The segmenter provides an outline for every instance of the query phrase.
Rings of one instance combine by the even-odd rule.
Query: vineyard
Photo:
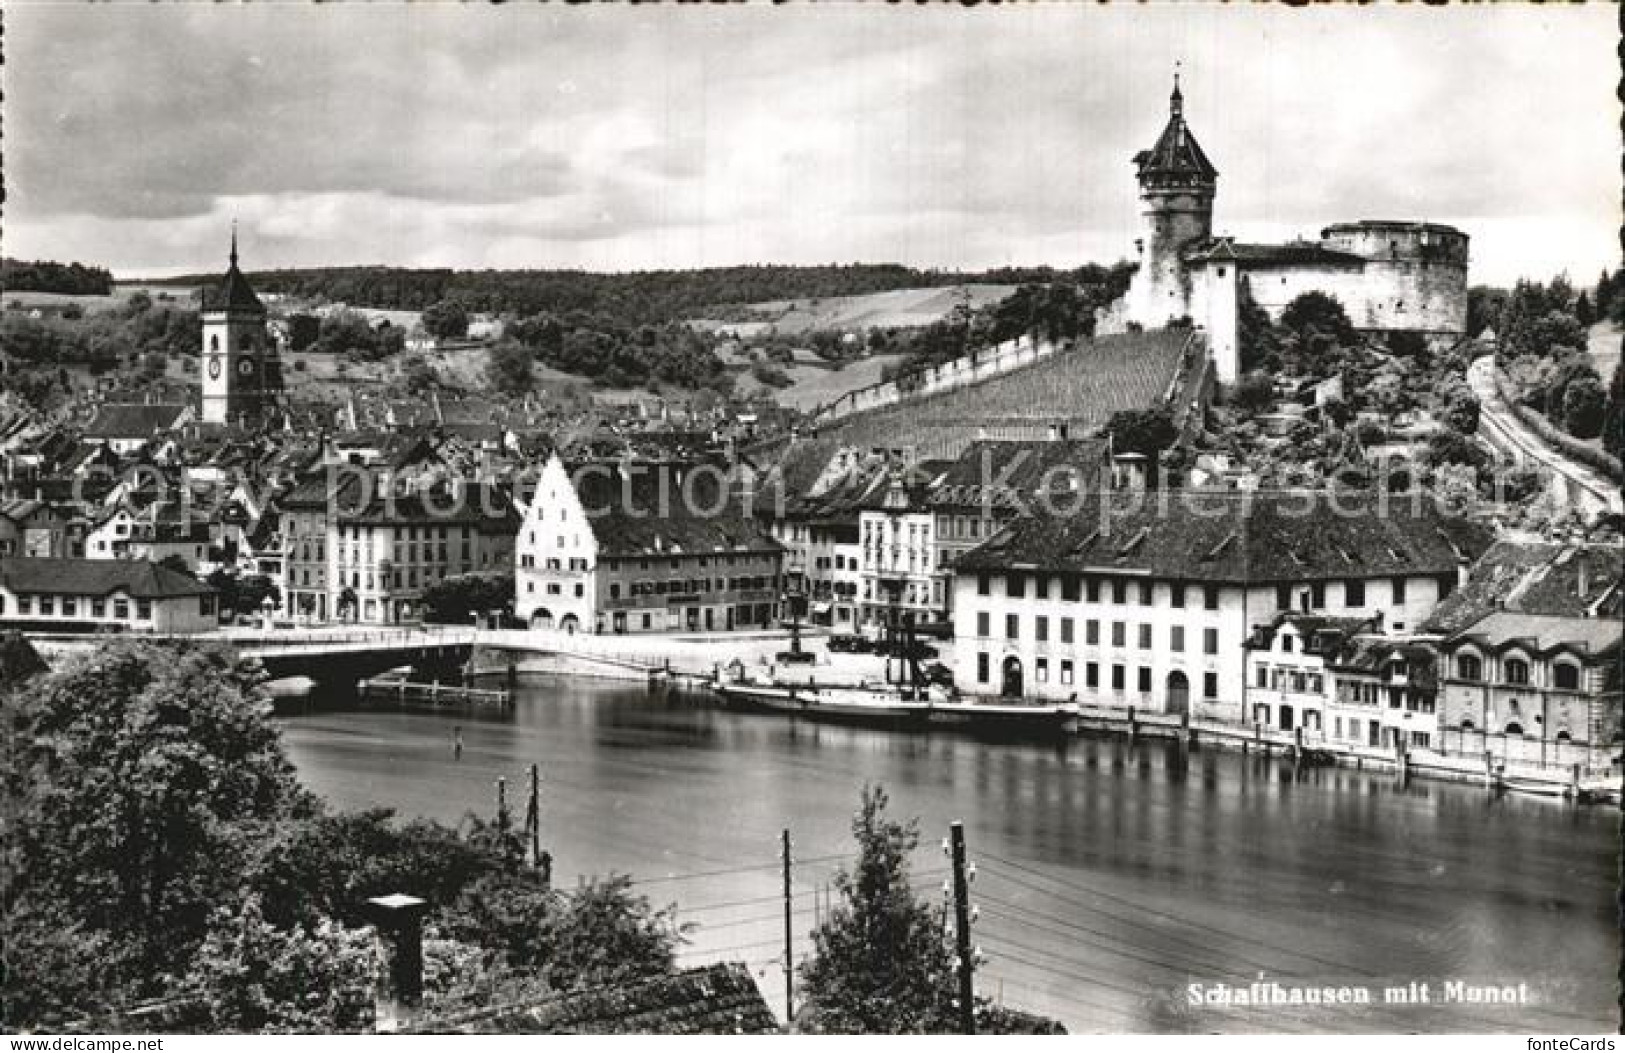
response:
[[[1041,360],[1031,366],[966,387],[851,415],[819,433],[844,445],[868,448],[908,445],[921,457],[956,457],[976,437],[1026,439],[1045,437],[1051,425],[1065,425],[1069,435],[1080,438],[1101,428],[1117,410],[1147,408],[1162,405],[1171,393],[1176,407],[1182,407],[1199,387],[1201,362],[1198,357],[1200,346],[1186,329],[1104,336]]]

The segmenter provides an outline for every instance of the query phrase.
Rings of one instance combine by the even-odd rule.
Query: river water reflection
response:
[[[631,873],[657,902],[676,902],[693,929],[682,961],[748,960],[772,1003],[781,1003],[778,832],[789,826],[796,846],[796,920],[802,933],[813,924],[818,893],[852,850],[848,827],[862,783],[883,783],[898,817],[920,817],[923,844],[915,859],[916,887],[934,898],[947,870],[937,845],[951,819],[963,819],[978,872],[976,940],[987,956],[978,991],[1059,1018],[1075,1031],[1603,1031],[1616,1027],[1618,810],[1511,797],[1493,799],[1481,789],[1336,768],[1295,773],[1283,762],[1214,751],[1196,753],[1183,771],[1167,745],[1077,738],[1062,745],[987,744],[967,737],[826,726],[717,709],[701,698],[541,678],[525,684],[511,718],[375,711],[322,711],[283,718],[284,740],[306,783],[341,808],[381,805],[454,823],[469,811],[492,814],[495,779],[506,776],[519,815],[527,765],[542,766],[544,837],[561,883],[579,874]],[[1243,986],[1255,982],[1368,991],[1373,1005],[1233,1007],[1190,1006],[1190,984]],[[1447,983],[1525,985],[1533,1004],[1509,1007],[1443,1003]],[[1427,985],[1428,1003],[1389,1002],[1387,989],[1412,984]],[[462,726],[463,754],[453,758],[453,725]]]

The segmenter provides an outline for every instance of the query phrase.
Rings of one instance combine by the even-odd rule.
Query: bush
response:
[[[1274,400],[1273,382],[1262,373],[1249,373],[1239,379],[1232,393],[1232,401],[1238,408],[1251,413],[1257,413],[1268,409]]]

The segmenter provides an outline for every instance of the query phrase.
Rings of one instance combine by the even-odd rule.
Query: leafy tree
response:
[[[1274,387],[1269,377],[1261,373],[1254,372],[1243,375],[1237,382],[1231,394],[1232,401],[1238,408],[1250,413],[1262,412],[1270,407],[1274,400]]]
[[[454,299],[441,301],[424,309],[421,314],[420,322],[426,333],[440,340],[452,340],[461,339],[467,336],[470,321],[467,309],[460,301]]]
[[[1430,465],[1462,465],[1476,470],[1487,466],[1490,462],[1490,456],[1477,442],[1455,431],[1438,431],[1430,435],[1423,459]]]
[[[49,917],[61,930],[73,929],[107,945],[106,984],[150,979],[183,966],[204,936],[209,914],[235,887],[259,827],[312,806],[284,757],[254,665],[239,663],[222,649],[115,640],[65,663],[7,702],[16,761],[8,786],[8,815],[15,816],[12,879],[6,891],[7,915]]]
[[[1609,384],[1607,405],[1602,430],[1602,437],[1605,450],[1616,458],[1625,457],[1625,360],[1617,363]]]
[[[511,341],[503,341],[492,347],[488,353],[486,372],[486,378],[493,388],[503,394],[513,396],[523,395],[533,389],[534,381],[531,369],[532,356],[522,345]]]
[[[195,577],[192,569],[185,557],[177,553],[172,553],[158,561],[157,565],[190,577]]]
[[[286,321],[288,331],[289,351],[301,353],[315,344],[321,332],[321,319],[307,313],[295,313],[288,316]]]
[[[203,1019],[190,1022],[191,1029],[219,1032],[256,1033],[357,1032],[370,1029],[374,1021],[373,995],[375,971],[371,934],[362,929],[345,929],[325,919],[310,927],[277,928],[265,919],[256,900],[251,898],[236,909],[224,908],[211,921],[210,931],[179,986],[198,995]]]
[[[1242,281],[1238,298],[1238,343],[1242,370],[1250,371],[1272,371],[1279,368],[1279,339],[1269,315],[1252,297],[1250,283]]]
[[[1108,422],[1105,430],[1112,439],[1114,451],[1118,453],[1138,453],[1152,457],[1172,444],[1179,435],[1167,408],[1159,408],[1139,410],[1121,410],[1114,413]]]
[[[1576,299],[1574,307],[1574,316],[1581,326],[1588,328],[1597,321],[1597,313],[1587,293],[1582,291]]]
[[[453,576],[438,580],[422,593],[426,621],[441,623],[468,623],[474,613],[495,610],[511,610],[514,597],[514,576],[511,572],[473,573]]]
[[[803,1003],[797,1024],[812,1032],[885,1034],[949,1032],[956,1029],[952,1002],[955,986],[951,959],[943,938],[944,920],[941,913],[917,899],[908,878],[908,856],[919,843],[918,822],[898,823],[884,817],[888,799],[882,788],[865,786],[852,827],[859,853],[851,871],[843,867],[834,880],[840,901],[812,935],[813,955],[801,968]]]
[[[404,386],[408,394],[415,395],[426,394],[440,386],[440,377],[434,368],[419,355],[409,355],[402,360],[400,368]]]
[[[1307,342],[1313,334],[1320,334],[1345,347],[1353,344],[1355,337],[1354,328],[1341,303],[1335,297],[1317,290],[1311,290],[1296,297],[1286,306],[1281,315],[1281,326]]]
[[[1446,399],[1443,420],[1450,428],[1463,435],[1471,435],[1477,431],[1481,409],[1478,399],[1467,385],[1463,384],[1453,390]]]
[[[1563,397],[1562,410],[1562,425],[1569,433],[1581,439],[1595,438],[1602,432],[1607,405],[1607,397],[1601,384],[1593,372],[1590,376],[1579,376],[1568,384]]]

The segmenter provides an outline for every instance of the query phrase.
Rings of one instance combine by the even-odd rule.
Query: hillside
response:
[[[872,328],[922,327],[945,317],[962,304],[976,310],[1001,301],[1016,291],[1016,285],[967,283],[941,287],[907,288],[861,295],[765,301],[731,309],[728,318],[690,318],[690,324],[713,332],[731,332],[746,339],[771,332],[794,336],[816,331],[859,332]]]
[[[1159,406],[1171,387],[1183,392],[1175,404],[1184,405],[1199,379],[1194,358],[1186,352],[1192,335],[1183,329],[1102,336],[1016,371],[971,386],[852,415],[818,431],[819,437],[862,448],[912,446],[921,457],[954,457],[977,438],[1042,438],[1051,424],[1064,423],[1072,437],[1082,437],[1101,429],[1115,411]]]

